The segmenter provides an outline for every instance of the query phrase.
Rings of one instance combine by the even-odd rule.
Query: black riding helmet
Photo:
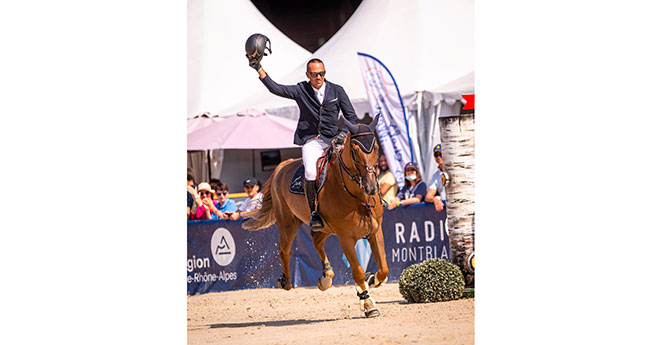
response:
[[[247,56],[253,58],[259,59],[263,56],[269,55],[265,53],[265,50],[272,54],[270,41],[264,34],[255,33],[248,38],[245,44],[245,48]]]

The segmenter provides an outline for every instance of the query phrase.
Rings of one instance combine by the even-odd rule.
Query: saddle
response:
[[[316,165],[317,172],[316,187],[317,193],[321,190],[323,186],[327,176],[327,163],[330,159],[332,152],[332,146],[328,146],[324,151],[323,155],[317,160]],[[294,173],[290,181],[289,188],[289,192],[296,194],[300,194],[304,195],[304,167],[301,160],[300,164]]]

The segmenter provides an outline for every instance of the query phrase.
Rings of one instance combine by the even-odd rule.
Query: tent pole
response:
[[[254,178],[255,174],[255,151],[256,150],[252,149],[252,175]]]
[[[210,150],[207,150],[207,157],[208,175],[208,179],[209,183],[212,177],[211,172],[211,159]]]

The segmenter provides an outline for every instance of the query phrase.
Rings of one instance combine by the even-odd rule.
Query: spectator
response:
[[[409,162],[404,166],[405,178],[404,187],[400,191],[389,206],[388,209],[393,209],[399,206],[402,206],[414,204],[422,202],[427,192],[427,186],[422,180],[421,175],[417,163],[413,162]]]
[[[438,170],[433,175],[426,194],[425,201],[434,204],[436,211],[441,211],[446,205],[446,193],[445,189],[446,181],[448,181],[448,176],[444,168],[441,149],[441,145],[437,144],[433,150],[435,160],[438,165]]]
[[[388,203],[392,203],[392,201],[395,197],[398,190],[398,186],[396,182],[395,178],[393,174],[389,169],[385,155],[381,154],[379,157],[379,162],[380,174],[378,178],[378,183],[380,187],[380,194],[384,200]]]
[[[195,205],[200,206],[202,205],[202,202],[198,195],[194,180],[192,169],[188,168],[187,179],[187,216],[189,220],[190,218],[192,209]]]
[[[247,179],[243,183],[244,189],[247,195],[248,195],[248,199],[244,201],[238,209],[238,212],[233,213],[231,216],[231,220],[236,220],[241,217],[241,213],[249,211],[261,207],[261,202],[263,195],[260,191],[261,187],[261,183],[255,178],[252,177]]]
[[[212,196],[213,191],[208,183],[203,182],[199,184],[197,189],[199,197],[201,200],[201,205],[198,205],[192,210],[190,219],[195,220],[212,219],[211,209],[213,206]]]
[[[217,201],[214,201],[214,205],[211,209],[212,215],[212,219],[230,219],[232,213],[237,212],[237,207],[234,201],[228,198],[228,186],[220,181],[215,190],[215,194],[217,197]]]
[[[217,194],[219,185],[222,183],[219,179],[213,178],[209,180],[209,182],[211,189],[215,191],[212,196],[214,203],[218,203],[216,202],[218,199]]]

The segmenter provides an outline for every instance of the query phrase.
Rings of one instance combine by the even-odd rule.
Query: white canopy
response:
[[[212,115],[218,114],[219,110],[230,107],[239,99],[263,89],[256,72],[249,67],[245,54],[245,41],[252,34],[261,33],[270,38],[274,54],[263,58],[267,61],[268,71],[274,78],[279,78],[291,71],[299,62],[308,60],[311,53],[292,41],[267,20],[249,0],[188,0],[188,118],[208,112]],[[236,115],[234,113],[224,115]]]
[[[393,74],[404,101],[413,99],[404,96],[419,91],[433,91],[469,74],[474,71],[474,0],[364,0],[347,22],[329,41],[312,55],[325,61],[328,80],[342,85],[351,99],[359,119],[369,110],[365,88],[360,73],[357,53],[362,52],[378,58]],[[270,113],[297,119],[298,110],[293,101],[272,95],[262,86],[261,90],[220,111],[219,115],[230,115],[248,108],[264,109]],[[294,84],[305,79],[305,64],[308,59],[298,60],[289,73],[282,77],[277,77],[274,58],[284,50],[276,39],[271,39],[275,53],[262,61],[265,70],[280,84]]]

